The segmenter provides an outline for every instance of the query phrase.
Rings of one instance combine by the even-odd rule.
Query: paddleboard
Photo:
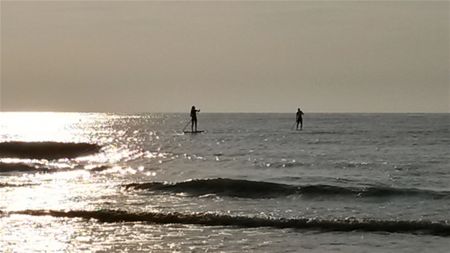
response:
[[[188,134],[186,133],[194,134],[206,132],[203,130],[199,130],[197,131],[183,131],[183,133]]]

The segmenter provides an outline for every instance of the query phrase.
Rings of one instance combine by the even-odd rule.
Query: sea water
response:
[[[184,134],[182,130],[190,130],[189,114],[111,114],[89,113],[0,113],[0,139],[2,143],[20,141],[22,145],[35,142],[86,143],[99,144],[101,151],[72,158],[18,158],[11,155],[0,155],[0,251],[5,252],[112,252],[243,252],[450,252],[450,145],[449,114],[305,114],[303,131],[295,131],[295,114],[198,114],[200,134]]]

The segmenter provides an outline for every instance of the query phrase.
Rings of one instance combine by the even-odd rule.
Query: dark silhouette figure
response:
[[[191,118],[191,131],[194,132],[194,125],[195,127],[195,132],[197,132],[197,112],[200,112],[200,110],[196,110],[195,106],[192,106],[190,114]]]
[[[299,127],[299,123],[300,125],[300,130],[302,130],[303,126],[303,119],[302,117],[304,114],[299,107],[298,110],[296,114],[296,128],[298,131]]]

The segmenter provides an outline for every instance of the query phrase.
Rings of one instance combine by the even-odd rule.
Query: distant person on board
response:
[[[196,106],[192,106],[190,114],[191,120],[191,131],[194,132],[194,125],[195,127],[195,132],[197,132],[197,112],[200,112],[200,110],[198,110],[194,107]]]
[[[296,114],[296,128],[298,131],[299,127],[300,124],[300,130],[302,130],[303,126],[303,119],[302,117],[304,114],[299,107],[298,110]]]

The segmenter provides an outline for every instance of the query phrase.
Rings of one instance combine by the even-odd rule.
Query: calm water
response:
[[[7,252],[115,251],[144,252],[150,251],[209,252],[300,252],[448,252],[450,248],[450,148],[449,114],[306,114],[303,131],[292,131],[295,114],[199,114],[199,128],[207,132],[193,135],[181,133],[188,120],[188,114],[148,114],[128,115],[120,114],[0,113],[0,142],[17,141],[32,142],[37,141],[82,142],[96,143],[102,146],[100,153],[71,159],[48,160],[5,157],[0,160],[0,250]]]

